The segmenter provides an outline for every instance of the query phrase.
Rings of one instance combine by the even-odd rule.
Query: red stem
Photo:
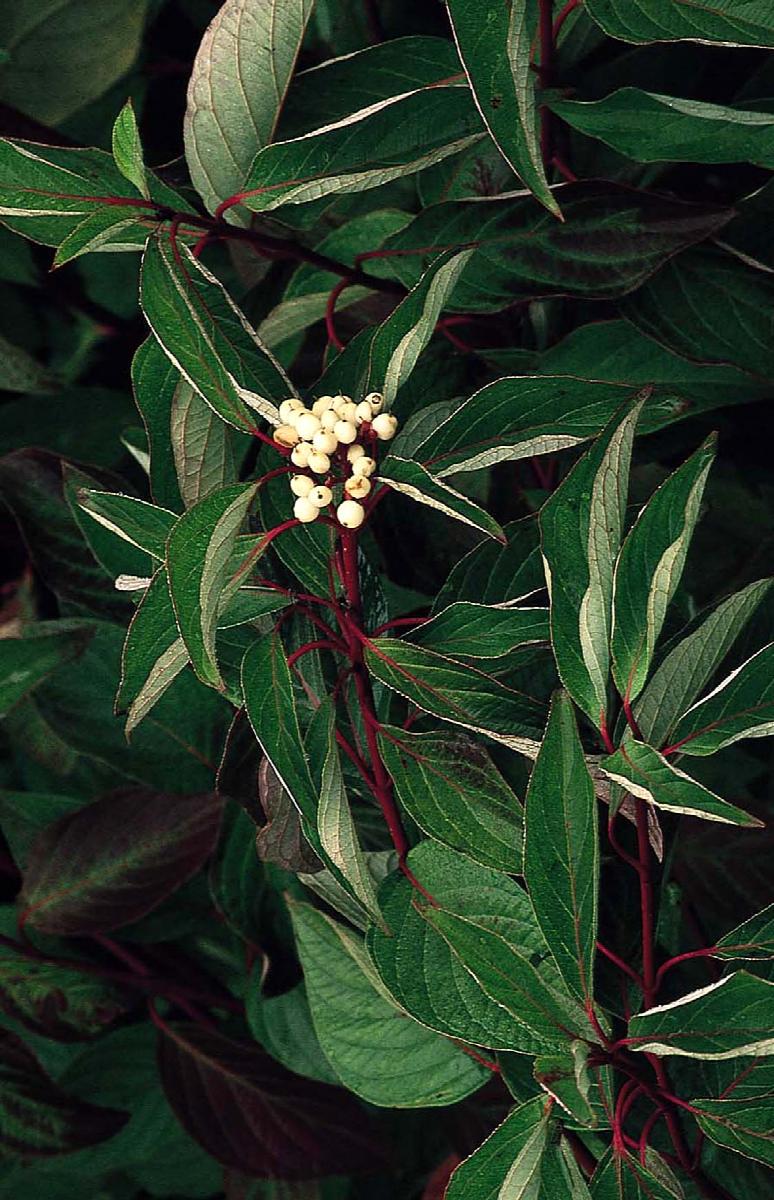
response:
[[[639,974],[627,963],[615,953],[609,949],[601,942],[597,940],[596,948],[622,971],[629,976],[638,987],[643,990],[643,982]]]
[[[655,985],[655,990],[657,992],[663,979],[667,972],[680,963],[693,959],[717,956],[718,948],[713,946],[683,953],[668,960],[660,966],[656,974]]]
[[[564,24],[567,19],[571,14],[580,4],[583,0],[568,0],[563,9],[559,12],[554,21],[553,28],[553,40],[556,45],[559,35]]]

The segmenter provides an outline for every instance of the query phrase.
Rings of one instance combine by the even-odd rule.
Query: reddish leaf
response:
[[[260,763],[258,781],[260,801],[265,817],[265,823],[259,831],[256,838],[257,853],[261,860],[275,864],[283,869],[295,872],[316,873],[321,869],[320,860],[304,836],[298,811],[267,758]]]
[[[440,1164],[429,1178],[421,1200],[443,1200],[452,1174],[461,1161],[459,1155],[453,1153]]]
[[[70,1153],[103,1141],[117,1134],[127,1121],[130,1114],[114,1109],[96,1106],[68,1095],[45,1073],[34,1056],[18,1037],[0,1029],[0,1147],[12,1154],[37,1157],[45,1157]]]
[[[215,847],[222,803],[214,794],[182,795],[155,792],[138,788],[114,792],[46,827],[35,841],[30,854],[19,901],[24,921],[42,932],[66,936],[87,935],[117,929],[144,916],[198,871]]]
[[[384,1152],[365,1111],[352,1096],[335,1088],[294,1075],[253,1044],[235,1041],[195,1025],[168,1025],[159,1021],[159,1065],[166,1096],[184,1128],[215,1158],[225,1166],[258,1178],[301,1179],[379,1169],[384,1163]]]
[[[76,1042],[95,1036],[129,1007],[127,997],[118,987],[94,976],[60,964],[34,958],[4,941],[0,946],[0,1010],[32,1031],[57,1041]]]

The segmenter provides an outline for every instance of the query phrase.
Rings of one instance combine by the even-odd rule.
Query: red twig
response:
[[[622,971],[631,978],[636,985],[642,990],[644,990],[643,982],[639,974],[627,963],[615,953],[609,949],[601,942],[597,941],[596,946],[599,951]]]
[[[554,45],[558,42],[558,38],[564,24],[573,11],[579,6],[582,0],[569,0],[557,15],[554,21],[552,33]]]
[[[715,946],[682,953],[668,960],[661,965],[656,973],[655,984],[655,991],[657,992],[662,981],[667,972],[682,962],[700,958],[712,957],[718,955],[718,948]]]

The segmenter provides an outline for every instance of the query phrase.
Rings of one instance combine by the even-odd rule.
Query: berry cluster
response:
[[[376,464],[374,453],[376,442],[392,440],[397,430],[396,417],[382,411],[384,400],[379,392],[371,392],[359,403],[344,395],[318,397],[309,410],[298,398],[291,398],[280,404],[279,413],[282,423],[274,431],[274,440],[282,447],[291,449],[290,460],[300,470],[290,478],[290,489],[296,497],[293,510],[295,518],[304,523],[315,521],[322,511],[334,502],[334,487],[343,484],[343,495],[336,508],[336,518],[343,527],[353,530],[361,525],[366,514],[362,502],[371,491]]]

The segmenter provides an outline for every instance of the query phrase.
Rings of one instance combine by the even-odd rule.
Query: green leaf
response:
[[[503,527],[508,541],[506,547],[485,538],[453,567],[436,596],[433,611],[437,613],[456,602],[469,602],[491,606],[523,599],[546,586],[540,553],[537,521],[532,517],[520,521],[511,522]]]
[[[773,580],[765,579],[751,584],[717,605],[692,631],[678,641],[655,670],[634,706],[634,714],[643,738],[651,745],[662,746],[671,735],[680,716],[690,706],[730,651],[734,643],[771,588]]]
[[[125,730],[127,737],[149,712],[190,660],[185,644],[180,636],[170,593],[166,570],[163,566],[155,574],[130,623],[123,649],[121,679],[116,699],[117,711],[129,708]]]
[[[477,1150],[458,1166],[450,1179],[445,1195],[445,1200],[526,1200],[540,1194],[540,1179],[542,1159],[547,1147],[551,1115],[551,1107],[544,1097],[538,1096],[513,1110]],[[555,1200],[564,1200],[558,1194]]]
[[[257,151],[273,141],[279,116],[314,0],[225,0],[208,27],[195,57],[189,84],[184,129],[186,159],[193,183],[209,211],[241,189]]]
[[[636,293],[622,302],[622,314],[645,334],[685,357],[706,362],[728,363],[758,375],[769,376],[774,372],[774,352],[769,339],[768,314],[774,302],[774,281],[768,273],[753,269],[735,257],[715,248],[702,247],[687,252],[665,266]]]
[[[4,49],[9,53],[9,60],[0,69],[0,100],[45,124],[58,125],[72,114],[99,97],[132,66],[139,49],[146,16],[147,0],[104,0],[96,7],[88,0],[43,0],[31,11],[14,4],[12,0],[3,0],[0,10]]]
[[[390,455],[379,468],[379,481],[419,503],[431,507],[504,543],[505,536],[499,524],[482,509],[466,497],[435,477],[420,463]]]
[[[421,624],[408,635],[411,642],[425,648],[457,658],[468,657],[479,659],[497,658],[508,654],[519,646],[548,641],[550,637],[549,610],[545,608],[516,607],[506,604],[496,606],[460,601],[442,609],[433,617]]]
[[[559,675],[572,698],[598,728],[607,718],[614,569],[620,543],[627,493],[630,461],[635,429],[642,405],[631,406],[622,419],[617,414],[587,453],[578,462],[544,505],[539,516],[544,561],[551,602],[551,634]]]
[[[493,1002],[501,1006],[524,1031],[524,1045],[538,1045],[543,1050],[555,1050],[565,1044],[568,1036],[589,1035],[589,1025],[581,1007],[565,993],[551,989],[545,984],[528,958],[501,933],[471,919],[428,905],[419,910],[433,930],[439,933],[480,988]]]
[[[774,675],[771,668],[774,663],[774,642],[756,653],[734,671],[703,699],[694,704],[677,723],[672,734],[672,746],[678,746],[682,754],[705,756],[714,753],[741,739],[769,736],[774,732]]]
[[[543,706],[532,698],[507,686],[476,668],[461,665],[441,655],[393,638],[370,639],[364,652],[369,669],[377,679],[422,709],[445,721],[485,734],[517,750],[527,747],[529,752],[542,733]]]
[[[756,976],[740,971],[668,1004],[647,1010],[632,1018],[629,1025],[630,1048],[639,1052],[692,1057],[702,1059],[725,1059],[747,1054],[763,1055],[774,1053],[774,985]]]
[[[315,1029],[325,1055],[344,1086],[370,1103],[393,1108],[438,1107],[456,1102],[481,1086],[490,1073],[450,1040],[434,1033],[409,1017],[386,995],[380,982],[372,979],[373,971],[359,937],[308,905],[292,903],[290,909]]]
[[[172,449],[180,493],[184,503],[189,508],[219,489],[236,482],[237,476],[233,442],[234,435],[229,426],[222,422],[191,386],[181,379],[174,390],[172,398],[169,425]]]
[[[717,1144],[737,1153],[774,1167],[774,1094],[757,1098],[699,1099],[690,1101],[699,1111],[695,1118],[703,1132]]]
[[[609,1120],[602,1102],[602,1083],[609,1089],[611,1084],[609,1069],[601,1071],[598,1078],[593,1082],[588,1061],[590,1049],[583,1041],[573,1041],[562,1054],[537,1056],[535,1060],[533,1071],[535,1080],[548,1095],[553,1096],[573,1120],[588,1128],[608,1128]]]
[[[535,762],[525,802],[524,873],[536,917],[567,986],[587,1004],[592,1004],[599,887],[599,861],[597,801],[578,734],[572,703],[564,693],[558,691],[553,701],[545,736]]]
[[[247,1020],[253,1035],[274,1058],[296,1074],[332,1084],[338,1084],[338,1078],[322,1051],[313,1024],[305,987],[303,981],[288,991],[276,996],[263,996],[260,991],[262,964],[257,966],[249,983],[245,1000]]]
[[[624,6],[613,0],[586,0],[586,6],[590,14],[611,37],[635,43],[662,41],[688,40],[701,42],[769,47],[774,45],[774,15],[767,0],[749,0],[745,3],[738,0],[703,0],[700,5],[691,0],[632,0]]]
[[[130,544],[146,552],[159,561],[164,561],[167,539],[177,519],[175,513],[132,496],[95,490],[90,488],[80,488],[77,497],[79,507],[99,524]]]
[[[0,638],[0,716],[4,716],[13,706],[52,673],[81,654],[90,640],[92,632],[88,625],[79,626],[77,622],[56,622],[52,621],[26,628],[24,637],[10,637]]]
[[[765,959],[774,957],[774,905],[770,905],[760,912],[755,914],[720,939],[716,944],[718,952],[717,957],[731,959]]]
[[[532,196],[477,197],[471,200],[441,202],[424,208],[405,228],[388,239],[384,248],[390,251],[389,270],[410,288],[439,251],[450,246],[467,246],[475,249],[456,288],[452,308],[463,313],[500,311],[517,301],[552,296],[599,298],[625,295],[638,287],[673,255],[709,237],[730,221],[733,210],[673,200],[608,182],[587,181],[563,185],[554,192],[562,207],[563,222],[535,204]]]
[[[112,145],[113,157],[120,172],[146,199],[150,198],[145,169],[143,151],[136,119],[131,100],[128,100],[122,109],[113,127],[112,136]]]
[[[327,595],[329,588],[328,566],[332,547],[332,530],[318,521],[313,524],[288,529],[271,543],[272,548],[281,562],[301,584],[303,589],[316,595]],[[279,476],[267,481],[258,492],[258,506],[262,528],[269,530],[289,519],[292,513],[287,477]],[[258,472],[268,471],[274,464],[267,447],[267,454],[259,457]]]
[[[256,852],[254,823],[245,810],[234,800],[227,800],[217,849],[210,864],[209,873],[210,892],[217,909],[222,914],[230,928],[246,941],[257,944],[261,935],[260,908],[264,884],[263,870]]]
[[[679,1184],[660,1157],[652,1149],[647,1153],[645,1166],[635,1157],[622,1150],[615,1153],[611,1147],[600,1160],[591,1181],[591,1195],[594,1200],[684,1200],[684,1194]]]
[[[600,140],[618,152],[638,162],[752,163],[770,169],[774,164],[774,115],[652,93],[626,86],[600,100],[584,102],[560,99],[549,99],[548,107],[577,131]]]
[[[650,669],[656,642],[661,631],[668,606],[680,581],[691,538],[698,519],[704,487],[715,453],[715,438],[711,437],[660,486],[642,510],[625,540],[616,564],[611,648],[614,680],[621,696],[631,701],[642,691]]]
[[[415,172],[456,152],[483,135],[481,122],[467,87],[452,84],[420,89],[363,108],[345,118],[304,137],[267,146],[257,154],[244,185],[242,203],[252,211],[264,212],[289,204],[298,204],[337,193],[360,192]]]
[[[477,0],[449,0],[448,8],[455,40],[481,117],[501,152],[518,176],[548,210],[557,217],[561,215],[559,206],[549,187],[542,158],[539,131],[538,103],[536,97],[537,80],[532,61],[532,52],[538,33],[538,7],[532,0],[519,0],[509,5],[491,5],[484,16]]]
[[[146,240],[149,231],[157,227],[158,221],[148,218],[140,225],[141,211],[131,205],[131,200],[123,204],[106,204],[82,219],[58,246],[52,266],[58,268],[85,254],[99,251],[104,247],[112,252],[136,250],[142,248],[137,242],[138,233],[142,234],[142,243]]]
[[[459,252],[450,251],[441,255],[432,262],[416,285],[375,332],[370,348],[368,367],[363,383],[363,392],[376,389],[383,393],[386,409],[391,408],[402,385],[406,382],[434,331],[436,324],[473,252],[466,249]]]
[[[600,769],[609,777],[636,796],[668,811],[720,822],[751,827],[761,827],[763,823],[745,811],[725,801],[675,767],[657,750],[640,741],[628,739],[613,754],[600,760]]]
[[[42,392],[52,392],[57,390],[57,383],[52,374],[27,351],[9,341],[0,334],[0,386],[1,390],[26,394],[38,394]]]
[[[477,1045],[527,1053],[540,1053],[549,1048],[545,1039],[531,1033],[479,985],[447,943],[417,909],[417,892],[403,875],[395,872],[384,881],[378,892],[379,904],[390,935],[372,923],[365,943],[383,982],[394,999],[415,1018],[432,1029]],[[543,985],[552,987],[551,996],[561,996],[562,982],[525,890],[501,872],[487,868],[433,841],[423,841],[408,854],[409,867],[422,885],[446,911],[466,916],[520,947],[530,979],[533,967]],[[559,1036],[551,1032],[549,1044],[556,1048]]]
[[[179,518],[168,538],[166,559],[170,590],[179,629],[197,675],[204,682],[221,690],[225,688],[215,654],[215,633],[221,609],[239,585],[231,571],[236,543],[256,494],[256,484],[235,484],[209,496]]]
[[[58,1041],[75,1042],[95,1037],[128,1008],[126,997],[119,988],[95,976],[78,970],[80,963],[76,961],[72,967],[26,955],[4,941],[0,945],[0,1009],[8,1016],[33,1032]]]
[[[170,436],[172,407],[176,390],[180,382],[180,375],[153,336],[149,336],[139,347],[132,362],[131,372],[135,401],[145,428],[150,459],[149,476],[151,494],[155,503],[178,513],[183,507],[179,490],[176,467]]]
[[[513,874],[520,873],[522,864],[523,823],[521,805],[494,765],[487,751],[469,739],[448,733],[411,734],[398,728],[382,726],[379,741],[382,757],[391,776],[401,805],[422,830],[436,840],[486,866]]]
[[[186,380],[222,419],[242,431],[249,431],[254,423],[250,408],[273,424],[279,424],[277,403],[295,392],[292,385],[221,284],[182,246],[176,254],[167,236],[151,238],[144,256],[141,286],[141,301],[147,320],[164,351]]]

